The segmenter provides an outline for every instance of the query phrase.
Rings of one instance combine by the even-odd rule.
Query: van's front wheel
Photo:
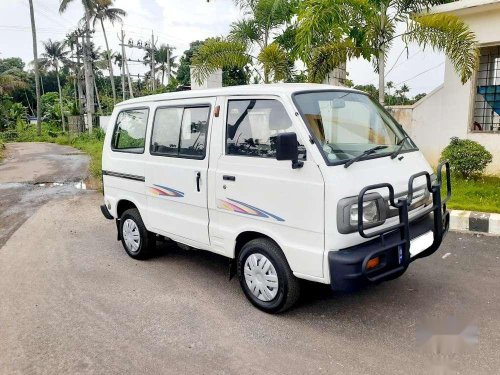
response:
[[[124,248],[129,256],[133,258],[142,260],[148,258],[154,248],[156,240],[154,234],[150,232],[148,232],[137,209],[133,208],[125,211],[120,218],[120,225],[119,227],[121,240]]]
[[[273,241],[264,238],[260,238],[250,241],[244,245],[238,257],[238,274],[241,286],[246,296],[254,306],[268,313],[277,313],[282,312],[290,308],[298,299],[300,292],[300,287],[299,280],[294,276],[282,251]]]

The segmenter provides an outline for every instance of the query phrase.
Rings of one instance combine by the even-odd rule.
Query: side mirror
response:
[[[298,144],[297,135],[291,131],[287,133],[282,133],[277,135],[276,144],[276,157],[277,161],[288,160],[292,161],[292,168],[297,169],[303,167],[303,162],[298,160]]]

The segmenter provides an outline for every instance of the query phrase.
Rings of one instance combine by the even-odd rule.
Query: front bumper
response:
[[[445,205],[451,195],[451,182],[448,162],[439,165],[437,182],[432,185],[430,175],[426,172],[418,173],[410,178],[408,188],[408,196],[395,202],[394,197],[394,188],[389,184],[381,184],[369,186],[362,190],[358,198],[358,232],[364,238],[371,238],[372,240],[355,246],[337,251],[332,251],[328,255],[331,285],[335,291],[352,291],[368,284],[374,284],[397,278],[403,274],[414,260],[431,255],[438,249],[449,228],[449,213]],[[361,218],[363,217],[363,203],[365,194],[369,191],[385,188],[389,191],[390,204],[399,210],[399,223],[389,228],[377,231],[365,232]],[[408,208],[411,204],[413,195],[413,180],[418,177],[426,177],[428,190],[432,193],[433,204],[414,217],[410,220],[408,216]],[[432,244],[426,248],[419,250],[418,254],[411,256],[412,241],[429,232],[432,232]],[[441,199],[442,173],[442,167],[446,167],[447,182],[446,180],[447,194],[445,199]],[[373,268],[368,268],[368,262],[375,258],[379,258],[379,265]]]

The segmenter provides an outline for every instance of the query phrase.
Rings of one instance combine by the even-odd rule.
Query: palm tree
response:
[[[15,69],[10,69],[6,71],[1,73],[0,74],[0,95],[8,93],[20,88],[24,88],[28,85],[15,73],[17,73]]]
[[[42,117],[41,108],[40,78],[38,59],[37,44],[37,40],[35,20],[34,14],[33,1],[29,0],[30,15],[33,46],[34,63],[35,79],[36,94],[37,104],[37,133],[40,137],[41,133],[41,115]]]
[[[170,83],[171,79],[175,77],[176,72],[172,70],[178,66],[175,62],[175,56],[172,56],[172,52],[173,48],[162,44],[155,54],[155,62],[159,65],[155,68],[162,72],[162,76],[161,83],[163,87],[166,73],[167,75],[167,85]]]
[[[389,81],[386,86],[387,88],[389,100],[391,100],[391,97],[392,89],[394,89],[394,83],[393,81]],[[391,105],[391,102],[387,103],[390,105]]]
[[[295,11],[297,2],[293,0],[233,0],[244,12],[247,17],[232,24],[229,36],[225,38],[208,39],[198,50],[193,58],[193,64],[195,68],[194,75],[196,80],[201,82],[217,69],[228,68],[242,68],[249,64],[254,66],[254,72],[266,83],[285,80],[290,74],[291,65],[293,66],[293,54],[287,49],[286,40],[283,36],[291,33],[293,29],[292,21]],[[255,66],[260,66],[263,74],[258,70]]]
[[[85,14],[84,20],[85,28],[85,43],[83,44],[84,56],[85,87],[86,95],[87,124],[89,129],[89,133],[92,133],[94,108],[94,88],[92,64],[89,57],[90,52],[89,52],[91,44],[90,37],[90,24],[92,16],[92,12],[95,7],[95,0],[81,0]],[[75,0],[61,0],[60,3],[59,12],[62,13],[66,10],[69,4]]]
[[[101,26],[103,33],[106,47],[108,66],[110,77],[113,96],[114,103],[116,104],[116,99],[117,99],[114,79],[112,59],[111,57],[112,55],[108,42],[106,31],[104,25],[104,21],[109,21],[112,25],[116,22],[122,22],[122,17],[126,17],[126,12],[119,8],[112,8],[113,0],[95,0],[95,6],[93,10],[93,27],[95,28],[96,23],[99,22]]]
[[[379,100],[383,105],[385,96],[385,72],[386,58],[395,39],[401,37],[406,44],[413,42],[422,47],[428,46],[444,52],[453,63],[464,84],[470,79],[478,64],[478,49],[475,35],[464,22],[455,15],[425,13],[431,6],[450,1],[448,0],[420,0],[416,1],[398,0],[347,0],[343,1],[321,0],[303,0],[299,7],[298,17],[297,42],[299,46],[310,59],[307,62],[313,80],[322,80],[329,68],[338,66],[353,57],[362,57],[373,62],[375,70],[379,75]],[[405,22],[406,28],[401,34],[397,34],[397,25]]]
[[[64,131],[66,130],[65,121],[63,102],[62,91],[60,80],[59,71],[59,66],[61,63],[63,64],[68,62],[67,56],[69,52],[65,50],[65,44],[57,41],[52,41],[50,38],[48,41],[43,43],[45,51],[42,55],[43,58],[39,61],[41,65],[47,68],[53,68],[56,74],[59,94],[59,101],[61,113],[62,129]]]

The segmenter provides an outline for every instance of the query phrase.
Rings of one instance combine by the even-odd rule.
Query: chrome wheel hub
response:
[[[129,251],[133,252],[137,252],[140,246],[140,236],[139,229],[136,223],[131,219],[126,219],[123,225],[122,234],[126,245]]]
[[[246,260],[244,266],[244,276],[246,283],[252,294],[260,300],[266,302],[273,300],[276,296],[278,292],[278,287],[279,285],[277,273],[275,268],[269,259],[260,253],[256,253],[249,256]]]

